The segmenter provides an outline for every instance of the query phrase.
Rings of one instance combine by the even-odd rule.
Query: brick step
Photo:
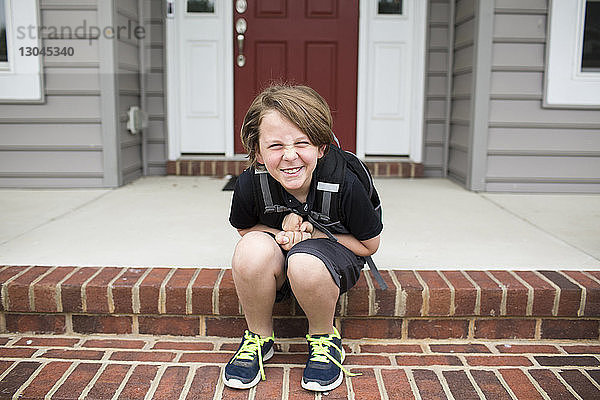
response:
[[[600,271],[418,271],[399,269],[381,271],[389,287],[386,291],[379,289],[367,269],[354,288],[339,298],[336,323],[344,338],[445,339],[583,339],[598,340],[600,336]],[[246,326],[236,294],[230,269],[194,268],[161,268],[6,266],[0,268],[1,301],[0,310],[0,331],[8,332],[97,333],[240,337]],[[291,299],[275,305],[274,316],[275,332],[278,337],[302,337],[307,329],[307,321],[295,300]]]
[[[180,399],[319,399],[323,397],[301,389],[301,374],[307,358],[307,345],[303,339],[276,339],[275,356],[265,364],[266,381],[260,382],[254,390],[241,391],[225,388],[220,377],[222,369],[238,346],[237,339],[202,337],[191,339],[157,336],[140,336],[133,338],[93,335],[0,335],[0,392],[4,398],[37,399],[41,398],[140,399],[149,398]],[[586,399],[600,399],[600,342],[582,343],[571,341],[538,342],[526,341],[491,341],[358,340],[344,339],[346,354],[345,367],[360,376],[346,377],[345,382],[329,394],[336,399],[467,399],[476,398],[499,399],[541,399],[545,398]]]
[[[247,160],[221,159],[179,159],[179,160],[167,162],[167,174],[179,176],[204,176],[223,177],[227,175],[239,176],[248,166]],[[424,177],[424,164],[409,161],[366,161],[367,166],[374,177],[415,178]]]

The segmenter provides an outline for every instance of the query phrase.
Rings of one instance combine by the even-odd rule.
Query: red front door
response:
[[[331,108],[334,121],[334,132],[345,150],[356,151],[356,101],[358,50],[358,0],[247,0],[247,8],[243,13],[236,10],[236,3],[242,3],[234,0],[234,94],[235,154],[244,153],[239,136],[242,120],[253,98],[270,83],[283,81],[311,86],[325,98]],[[238,35],[235,27],[241,17],[246,20],[246,29],[243,35],[243,48],[240,54]],[[246,63],[241,67],[237,61],[242,52]]]

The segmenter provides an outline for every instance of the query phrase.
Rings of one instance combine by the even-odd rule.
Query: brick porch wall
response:
[[[181,160],[167,162],[167,174],[179,176],[204,176],[223,177],[227,175],[239,176],[248,166],[247,160],[193,160],[179,159]],[[415,178],[424,176],[424,168],[423,164],[406,161],[369,161],[365,163],[374,177]]]
[[[340,298],[335,322],[345,338],[444,339],[600,339],[600,271],[419,271],[398,269],[381,271],[389,289],[385,291],[378,288],[367,269],[354,288]],[[0,310],[0,332],[144,334],[192,336],[197,335],[239,337],[246,326],[237,298],[230,269],[188,268],[66,267],[24,266],[0,266],[1,301]],[[275,334],[279,337],[302,337],[307,329],[307,321],[294,298],[274,306]]]

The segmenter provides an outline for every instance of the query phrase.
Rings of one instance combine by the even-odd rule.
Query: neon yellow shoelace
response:
[[[351,376],[355,376],[362,375],[359,373],[352,373],[344,368],[341,363],[332,356],[331,355],[329,349],[331,345],[342,355],[342,351],[333,341],[331,335],[319,337],[315,338],[310,335],[306,335],[308,342],[312,349],[312,355],[310,359],[312,361],[324,363],[331,361],[343,371],[346,375]],[[334,332],[337,334],[337,331]]]
[[[262,380],[266,380],[263,364],[262,347],[266,342],[270,340],[274,340],[274,335],[265,339],[260,338],[260,336],[256,335],[251,335],[249,331],[245,331],[244,341],[238,352],[234,355],[234,359],[247,360],[253,360],[257,353],[258,357],[260,371]]]

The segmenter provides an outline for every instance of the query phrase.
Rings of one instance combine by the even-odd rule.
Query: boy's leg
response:
[[[263,232],[249,232],[240,239],[234,252],[232,263],[232,271],[237,293],[250,331],[264,337],[271,336],[273,332],[272,313],[277,289],[281,288],[285,280],[284,265],[285,258],[279,246],[271,236]]]
[[[293,292],[309,321],[309,334],[307,338],[309,349],[309,357],[303,373],[302,388],[315,391],[331,391],[341,384],[345,373],[350,373],[343,368],[344,354],[341,336],[333,325],[336,306],[339,294],[345,292],[356,283],[365,261],[340,244],[327,239],[309,239],[299,243],[290,250],[287,257],[287,274]]]
[[[234,252],[232,263],[233,276],[238,296],[244,312],[248,327],[238,349],[226,366],[223,371],[223,381],[226,386],[241,389],[248,389],[256,385],[261,379],[265,379],[263,363],[272,357],[274,339],[273,335],[272,312],[277,289],[281,288],[285,280],[284,267],[284,255],[279,246],[271,236],[263,232],[250,232],[243,236],[238,243]]]
[[[334,332],[333,327],[334,316],[337,302],[340,292],[339,288],[332,278],[331,274],[325,265],[320,259],[313,255],[305,253],[295,253],[288,258],[287,275],[290,281],[292,290],[299,304],[302,308],[307,317],[309,324],[309,335],[322,334],[329,334]]]

